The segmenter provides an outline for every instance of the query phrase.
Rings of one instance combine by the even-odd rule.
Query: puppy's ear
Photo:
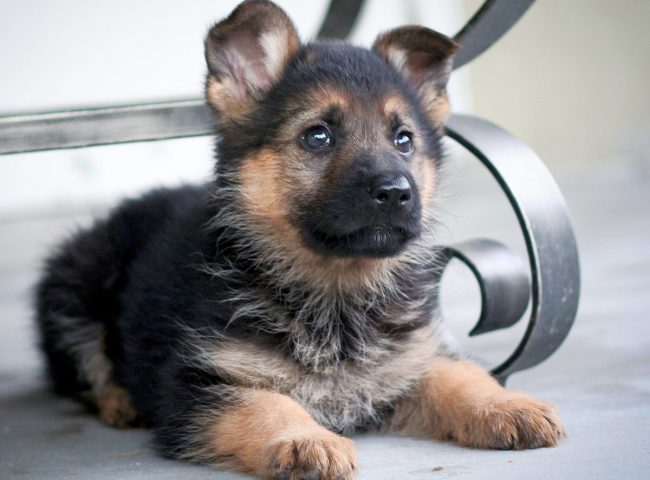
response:
[[[449,104],[446,91],[446,87],[452,67],[453,55],[460,46],[449,38],[439,33],[424,27],[414,26],[407,26],[392,30],[381,35],[377,38],[372,49],[405,76],[408,82],[415,88],[424,104],[429,116],[436,127],[441,129],[449,115]]]
[[[249,0],[240,4],[228,17],[211,28],[205,40],[205,55],[208,68],[208,75],[206,85],[206,100],[220,115],[222,120],[235,119],[248,111],[258,101],[263,97],[278,80],[289,61],[299,48],[299,39],[294,26],[283,10],[270,1],[262,0]]]

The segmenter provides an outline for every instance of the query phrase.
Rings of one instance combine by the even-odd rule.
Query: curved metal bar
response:
[[[574,321],[577,312],[580,284],[579,260],[576,243],[564,200],[555,182],[541,160],[530,148],[496,125],[478,118],[464,115],[453,115],[447,126],[447,135],[458,142],[477,157],[488,169],[507,196],[517,216],[525,241],[530,263],[532,286],[532,302],[530,318],[523,338],[510,357],[493,370],[493,374],[503,382],[512,373],[534,366],[549,357],[564,341]]]
[[[486,0],[482,6],[458,33],[454,36],[454,40],[462,46],[454,58],[454,69],[461,67],[481,54],[498,40],[519,20],[535,0]]]
[[[481,312],[478,322],[468,335],[472,336],[509,327],[516,323],[524,314],[530,300],[530,284],[527,274],[526,267],[517,253],[501,243],[493,240],[480,238],[467,240],[445,248],[444,253],[447,261],[456,258],[468,266],[474,275],[479,286],[481,297]]]
[[[322,23],[316,38],[343,39],[348,37],[353,28],[365,0],[331,0],[325,18]]]

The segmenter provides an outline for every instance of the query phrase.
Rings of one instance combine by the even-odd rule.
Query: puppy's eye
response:
[[[331,146],[334,140],[331,133],[325,126],[317,125],[306,130],[302,137],[302,141],[305,147],[311,150],[322,150]]]
[[[413,152],[412,133],[405,131],[400,131],[395,137],[394,142],[395,146],[400,153],[407,155]]]

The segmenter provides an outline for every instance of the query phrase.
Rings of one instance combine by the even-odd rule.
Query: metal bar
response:
[[[445,248],[443,261],[449,262],[453,258],[460,260],[471,270],[477,281],[481,296],[481,310],[479,318],[476,324],[468,335],[473,336],[512,326],[524,315],[530,299],[530,282],[528,278],[526,266],[517,253],[502,243],[490,239],[478,238],[464,241]]]
[[[531,313],[524,336],[512,354],[501,364],[493,370],[493,374],[503,382],[512,373],[534,366],[549,357],[564,341],[574,321],[577,311],[580,286],[580,273],[577,246],[563,197],[555,182],[541,160],[530,148],[496,125],[478,118],[464,115],[453,115],[447,126],[447,134],[477,157],[495,178],[506,195],[516,214],[525,240],[531,270],[532,290],[532,300]]]
[[[38,151],[187,137],[209,134],[213,131],[214,120],[211,113],[200,98],[184,101],[46,113],[0,117],[0,155]],[[467,63],[488,48],[510,28],[532,4],[533,0],[487,0],[462,30],[454,37],[463,45],[455,60],[455,68]],[[363,5],[363,0],[332,0],[319,33],[319,37],[343,38],[349,34]]]
[[[486,0],[477,12],[455,36],[454,40],[462,46],[454,58],[454,69],[459,68],[480,55],[498,40],[519,20],[535,0]]]
[[[133,142],[160,140],[211,134],[214,128],[213,115],[200,98],[185,101],[177,101],[165,103],[56,112],[0,117],[0,155],[58,149],[74,148]],[[332,0],[318,34],[318,38],[346,38],[351,31],[364,3],[364,0]]]
[[[5,154],[80,147],[187,137],[213,133],[214,117],[201,99],[163,103],[36,114],[0,117],[0,154]]]
[[[320,27],[317,38],[322,39],[344,39],[348,37],[354,26],[365,0],[331,0],[325,18]]]

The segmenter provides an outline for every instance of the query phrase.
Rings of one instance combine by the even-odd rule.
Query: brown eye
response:
[[[329,147],[333,144],[333,139],[331,133],[325,126],[317,125],[306,130],[302,137],[302,144],[308,149],[318,151],[323,150]]]
[[[411,154],[413,152],[412,135],[410,132],[405,131],[401,131],[395,136],[394,143],[399,152],[405,155]]]

